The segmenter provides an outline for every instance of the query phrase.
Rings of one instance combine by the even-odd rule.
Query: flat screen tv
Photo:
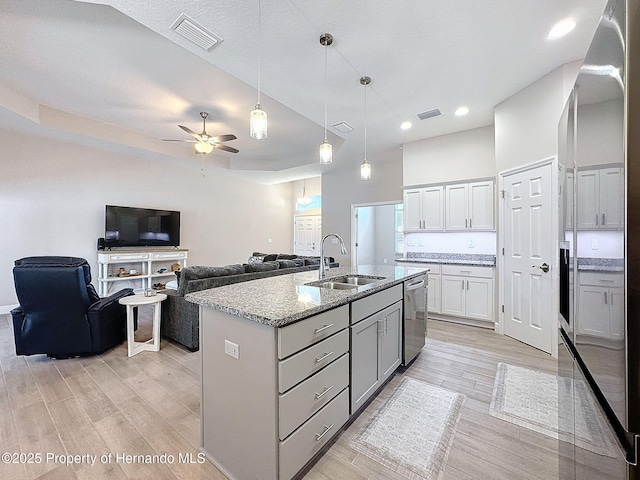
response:
[[[177,247],[180,243],[180,211],[160,210],[106,205],[105,220],[105,247],[129,247],[154,246]]]

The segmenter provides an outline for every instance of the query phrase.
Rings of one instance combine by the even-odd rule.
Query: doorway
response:
[[[352,205],[352,230],[351,261],[353,266],[364,265],[386,265],[395,266],[395,259],[403,256],[404,251],[403,206],[402,202],[383,202],[383,203]]]
[[[499,250],[502,254],[500,276],[501,330],[504,334],[551,354],[556,358],[558,348],[557,335],[558,297],[557,293],[558,261],[557,249],[558,243],[558,173],[556,157],[524,167],[500,173],[501,211],[501,230]]]
[[[318,256],[320,251],[320,247],[322,227],[322,219],[321,215],[296,215],[294,218],[295,233],[294,231],[294,254],[304,256]]]

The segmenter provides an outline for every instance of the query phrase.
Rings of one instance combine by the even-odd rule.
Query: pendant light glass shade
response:
[[[370,180],[371,178],[371,165],[367,162],[366,158],[361,165],[361,170],[360,172],[362,181],[363,180]]]
[[[194,144],[194,146],[196,153],[202,154],[206,154],[210,153],[213,149],[213,145],[212,145],[207,142],[198,142]]]
[[[301,206],[307,206],[312,203],[312,199],[311,198],[306,196],[306,178],[303,182],[303,188],[302,197],[298,197],[297,201],[296,203]]]
[[[328,142],[326,137],[320,147],[319,151],[320,155],[320,164],[332,164],[332,145]]]
[[[255,139],[263,139],[267,137],[267,116],[266,112],[262,109],[260,104],[258,103],[255,108],[250,114],[250,136]]]
[[[251,111],[250,116],[250,136],[253,138],[258,140],[267,138],[267,115],[260,105],[261,81],[261,7],[260,0],[258,0],[258,68],[257,91],[257,102],[254,110]]]

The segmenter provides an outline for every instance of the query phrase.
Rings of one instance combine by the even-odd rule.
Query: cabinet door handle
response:
[[[606,214],[602,213],[602,223],[601,223],[603,227],[605,224],[605,215]]]
[[[468,228],[468,219],[465,219],[465,228]]]
[[[324,386],[323,391],[320,393],[316,393],[315,396],[316,400],[320,399],[321,398],[332,389],[335,387],[332,385],[328,387],[326,386]]]
[[[316,441],[320,441],[326,434],[329,430],[333,428],[334,425],[332,424],[328,426],[326,425],[324,425],[324,429],[322,433],[320,434],[315,433],[316,439]]]
[[[472,228],[472,220],[470,217],[469,222],[469,228]]]
[[[469,282],[470,281],[466,280],[466,289],[469,290]]]
[[[471,271],[469,270],[460,270],[460,273],[471,273]]]
[[[334,326],[333,322],[332,324],[324,325],[323,327],[317,328],[314,330],[314,334],[316,334],[321,333],[321,332]]]
[[[604,302],[605,304],[609,303],[607,301],[607,292],[604,292]]]
[[[384,334],[386,335],[388,332],[388,321],[387,323],[388,318],[386,315],[383,319],[384,323]]]
[[[598,215],[596,212],[595,217],[596,226],[599,225],[598,220]]]
[[[319,357],[320,358],[315,358],[315,363],[319,363],[321,362],[330,356],[333,355],[334,352],[332,351],[328,353],[324,353],[323,356]]]
[[[465,288],[465,281],[464,279],[461,283],[462,287],[463,292]]]

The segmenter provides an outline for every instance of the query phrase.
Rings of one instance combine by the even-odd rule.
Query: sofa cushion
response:
[[[268,271],[273,270],[278,270],[279,266],[278,262],[272,261],[267,261],[260,263],[244,264],[244,272],[248,273]]]
[[[301,267],[305,265],[305,262],[303,258],[296,258],[292,260],[297,267]]]
[[[306,258],[304,259],[305,265],[319,265],[320,261],[319,258]]]
[[[297,255],[291,254],[282,254],[282,253],[277,255],[276,260],[292,260],[295,258],[297,258]]]
[[[277,257],[277,254],[266,254],[263,260],[265,262],[275,261]]]
[[[281,269],[290,268],[296,268],[298,265],[292,260],[286,260],[288,259],[280,260],[280,259],[276,261],[279,265],[280,270]]]
[[[182,268],[179,277],[179,284],[178,293],[183,296],[188,290],[188,285],[190,281],[195,280],[208,278],[241,274],[244,273],[244,267],[240,264],[236,264],[219,267],[203,266],[191,266]]]
[[[265,259],[266,254],[262,254],[264,255],[253,255],[248,258],[247,263],[249,264],[256,263],[260,263],[264,262],[264,257]]]

